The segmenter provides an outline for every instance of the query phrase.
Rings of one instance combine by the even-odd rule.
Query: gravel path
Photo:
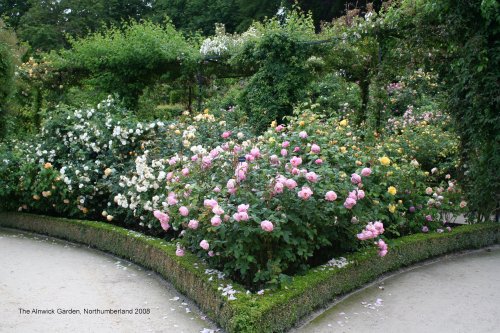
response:
[[[430,333],[465,332],[469,333],[500,332],[500,246],[495,246],[487,250],[475,251],[469,254],[451,256],[433,263],[429,263],[387,278],[347,297],[295,331],[293,332],[377,332]]]
[[[157,275],[125,260],[85,247],[43,236],[0,228],[0,332],[198,332],[211,332],[217,328],[204,317],[197,308]]]

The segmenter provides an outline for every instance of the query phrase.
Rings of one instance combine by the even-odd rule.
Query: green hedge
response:
[[[368,283],[384,273],[433,257],[460,250],[479,248],[498,243],[500,239],[500,224],[487,223],[457,227],[451,232],[413,235],[400,238],[389,243],[390,251],[386,257],[379,259],[374,249],[348,256],[349,265],[343,268],[316,268],[301,276],[294,277],[292,282],[279,291],[266,291],[264,295],[246,294],[244,289],[229,280],[207,275],[205,271],[208,267],[193,255],[188,253],[183,257],[176,257],[175,252],[175,245],[163,240],[145,236],[139,233],[115,226],[100,222],[74,220],[19,213],[0,213],[0,226],[32,231],[86,244],[128,259],[157,272],[170,282],[181,292],[195,301],[202,310],[217,323],[229,332],[282,332],[288,330],[300,320],[315,310],[326,305],[336,297]],[[219,288],[230,284],[238,291],[236,300],[228,301]]]

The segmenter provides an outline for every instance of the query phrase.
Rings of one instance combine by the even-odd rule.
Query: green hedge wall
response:
[[[448,233],[419,234],[403,237],[389,243],[390,251],[386,257],[379,258],[374,249],[346,256],[350,264],[343,268],[314,268],[304,275],[294,277],[290,284],[278,291],[266,291],[264,295],[247,294],[243,288],[229,280],[207,275],[205,271],[208,267],[195,256],[188,253],[183,257],[176,257],[175,252],[175,245],[163,240],[146,236],[136,232],[101,222],[73,220],[20,213],[0,213],[0,226],[27,230],[85,244],[130,260],[157,272],[170,282],[181,292],[196,302],[202,311],[229,332],[283,332],[294,326],[300,320],[315,310],[326,305],[336,297],[372,281],[384,273],[433,257],[456,251],[479,248],[498,243],[500,239],[500,224],[488,223],[461,226]],[[236,300],[228,301],[219,288],[230,283],[237,292]]]

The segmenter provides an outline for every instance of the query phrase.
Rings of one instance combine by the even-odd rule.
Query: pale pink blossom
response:
[[[170,228],[169,223],[169,218],[168,214],[155,210],[153,213],[154,217],[158,219],[160,222],[162,229],[166,231]]]
[[[284,126],[280,124],[281,125],[278,125],[275,129],[276,132],[281,132],[284,128]]]
[[[308,181],[315,183],[318,181],[318,175],[314,172],[307,172],[305,176]]]
[[[168,198],[167,196],[167,201],[168,205],[173,206],[171,205],[176,205],[178,202],[177,198],[176,200],[176,195],[173,193],[169,193]]]
[[[216,206],[212,208],[212,212],[217,215],[221,215],[224,214],[224,210],[218,205],[216,205]]]
[[[176,256],[180,256],[181,257],[185,255],[184,249],[179,246],[178,246],[176,250]]]
[[[297,182],[293,179],[287,179],[285,183],[285,185],[289,190],[290,188],[290,190],[295,188],[296,186],[297,188]]]
[[[217,206],[218,204],[216,200],[212,199],[205,199],[204,202],[204,206],[207,207],[213,208]]]
[[[199,246],[205,250],[208,250],[209,248],[209,244],[206,240],[202,240],[199,245],[201,245]]]
[[[272,232],[274,227],[272,223],[273,222],[267,221],[269,220],[265,220],[261,222],[261,227],[264,231],[268,232]]]
[[[284,157],[288,155],[288,153],[286,149],[281,149],[280,154]]]
[[[237,208],[238,212],[247,212],[249,208],[249,205],[247,204],[239,204]]]
[[[359,174],[353,173],[351,176],[351,182],[354,184],[359,184],[361,181],[361,176],[357,175]]]
[[[282,144],[282,148],[286,148],[289,147],[290,143],[289,141],[284,141]]]
[[[307,132],[303,131],[302,130],[299,134],[299,137],[303,139],[307,138],[308,136]]]
[[[354,199],[350,197],[346,198],[346,199],[344,203],[344,207],[348,209],[352,209],[356,204],[358,202]]]
[[[302,164],[302,159],[299,157],[295,156],[291,158],[290,162],[293,167],[297,167]]]
[[[311,148],[311,152],[315,154],[316,154],[320,153],[321,149],[320,148],[317,144],[312,144]]]
[[[213,159],[212,157],[208,156],[204,156],[202,159],[202,167],[203,169],[207,169],[211,167]]]
[[[188,228],[191,229],[195,230],[197,229],[199,225],[199,221],[198,221],[194,219],[193,219],[191,220],[190,220],[188,224]]]
[[[245,160],[248,162],[252,162],[256,159],[255,158],[254,156],[250,154],[246,154],[245,156]]]
[[[278,165],[280,163],[279,158],[277,155],[274,154],[270,156],[270,160],[271,164],[276,165]]]
[[[298,195],[301,199],[306,200],[307,200],[313,195],[313,191],[307,186],[303,186],[301,190],[301,191],[298,192]]]
[[[211,222],[212,226],[216,226],[215,227],[220,225],[222,221],[219,215],[216,215],[211,218]]]
[[[274,186],[274,194],[278,194],[283,192],[284,187],[283,183],[279,182],[277,182]]]
[[[238,212],[234,214],[233,213],[233,218],[237,221],[246,221],[250,218],[249,217],[247,212]]]
[[[294,175],[298,175],[300,174],[300,170],[299,169],[294,167],[291,171],[292,174]]]
[[[189,211],[187,207],[183,206],[182,205],[179,209],[179,213],[183,216],[184,216],[184,217],[189,215]]]
[[[255,147],[256,148],[251,149],[250,154],[255,158],[259,158],[261,155],[259,148]]]
[[[189,169],[187,168],[183,168],[181,171],[182,175],[184,176],[188,176],[189,174]]]
[[[333,191],[328,191],[325,195],[325,200],[330,201],[335,201],[337,198],[337,194]]]
[[[372,171],[370,168],[363,168],[361,172],[361,176],[367,177],[371,175]]]

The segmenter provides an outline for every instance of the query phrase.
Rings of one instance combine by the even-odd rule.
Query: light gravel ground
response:
[[[170,332],[174,333],[189,332],[211,332],[217,328],[203,316],[198,309],[156,274],[122,259],[85,247],[43,236],[0,228],[0,332]],[[149,310],[149,314],[84,314],[84,308],[92,309],[141,309]],[[54,310],[55,314],[33,314],[32,309]],[[73,314],[57,314],[58,309],[80,311]],[[31,311],[21,313],[20,308]]]
[[[370,332],[435,333],[462,332],[467,333],[500,332],[500,246],[495,246],[485,250],[480,250],[461,255],[452,255],[387,278],[350,295],[293,332],[319,333],[326,332]]]

